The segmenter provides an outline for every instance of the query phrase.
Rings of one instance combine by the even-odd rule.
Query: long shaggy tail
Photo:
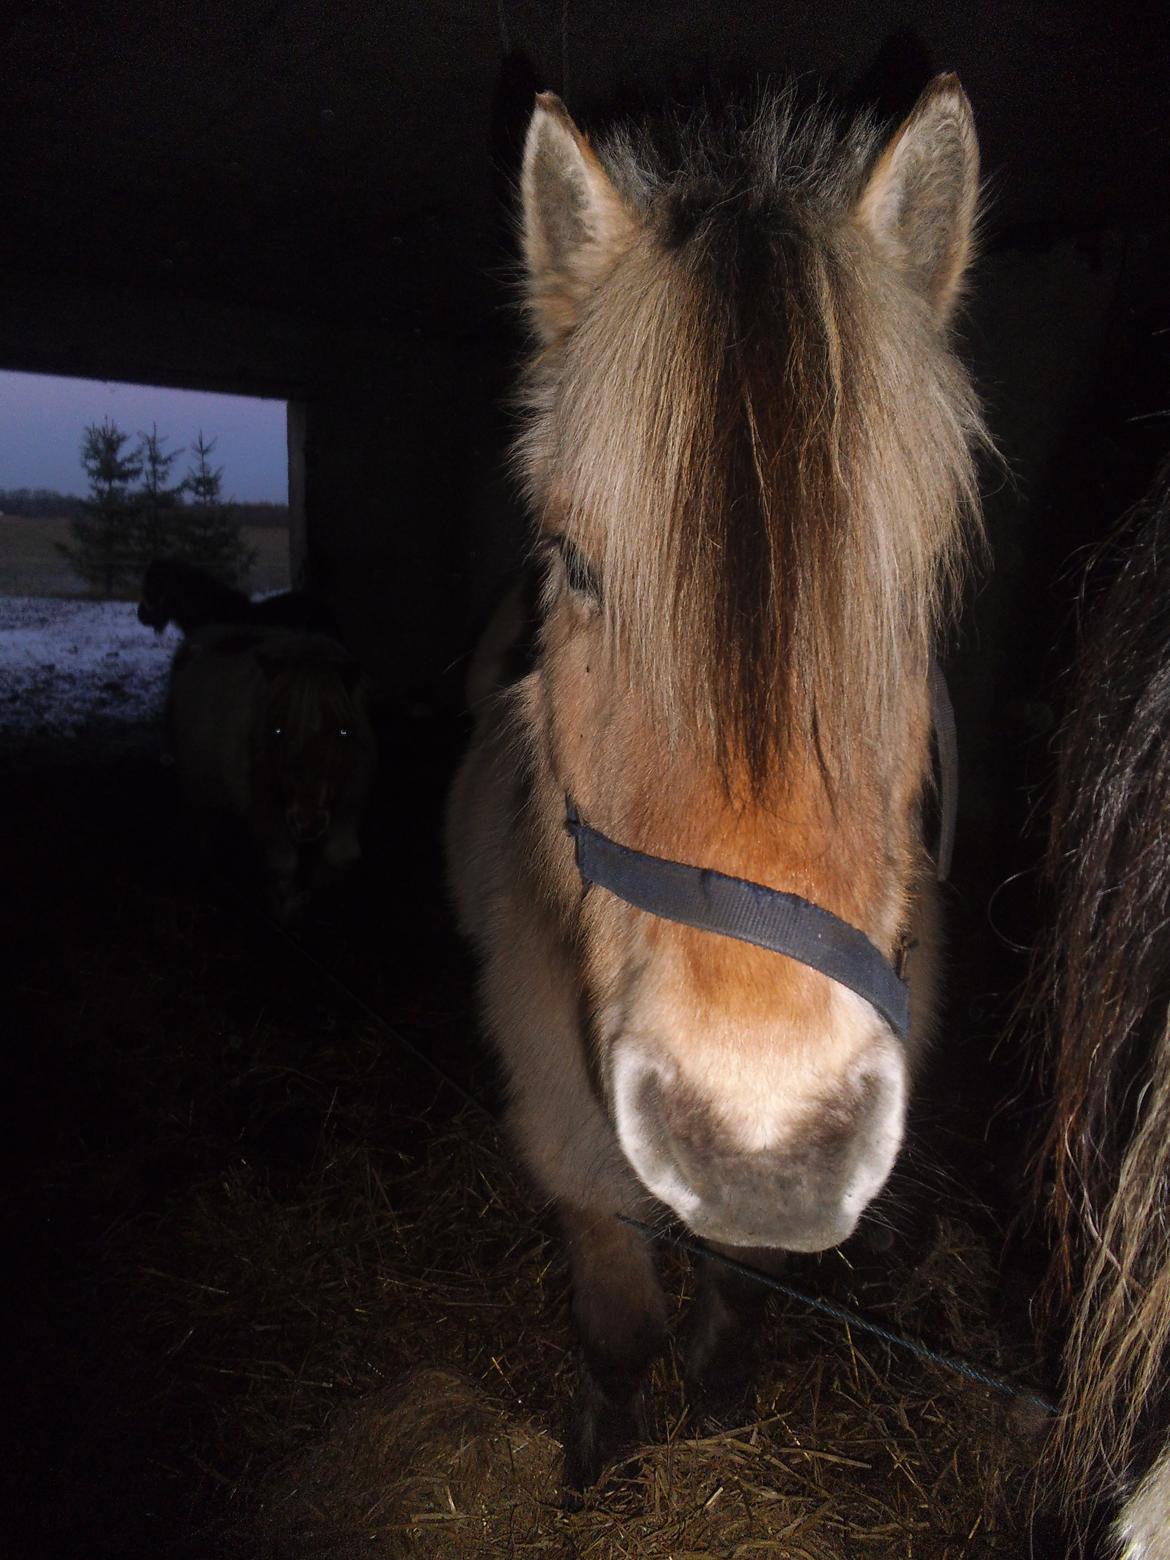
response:
[[[1125,1502],[1155,1459],[1165,1438],[1170,1340],[1170,714],[1170,466],[1166,467],[1150,502],[1126,524],[1108,552],[1125,560],[1080,644],[1074,713],[1064,732],[1048,863],[1057,911],[1051,943],[1042,956],[1042,999],[1054,1073],[1054,1108],[1044,1161],[1055,1241],[1047,1294],[1052,1313],[1068,1318],[1062,1350],[1063,1412],[1050,1447],[1047,1472],[1074,1520],[1098,1502]]]

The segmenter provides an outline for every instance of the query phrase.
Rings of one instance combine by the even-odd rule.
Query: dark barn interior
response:
[[[561,1387],[572,1371],[564,1280],[551,1227],[493,1132],[430,1063],[494,1106],[497,1085],[474,1045],[469,970],[444,906],[438,837],[444,791],[463,739],[462,676],[477,627],[524,551],[525,516],[505,469],[514,369],[524,349],[515,291],[514,184],[534,90],[555,89],[587,130],[627,113],[793,75],[896,120],[936,70],[956,69],[975,109],[989,197],[960,337],[1005,463],[983,471],[990,549],[947,659],[964,761],[951,913],[948,1012],[920,1106],[923,1167],[907,1177],[893,1253],[798,1263],[799,1282],[861,1303],[941,1347],[1041,1383],[1028,1334],[1029,1240],[1002,1241],[1019,1208],[1035,1102],[1023,1034],[1003,1040],[1043,907],[1032,886],[1082,560],[1143,492],[1167,450],[1170,137],[1164,120],[1169,13],[1161,6],[995,0],[987,6],[560,4],[382,6],[363,0],[61,6],[13,1],[0,16],[0,368],[287,398],[294,577],[324,598],[375,682],[383,768],[358,879],[294,942],[270,927],[179,805],[153,755],[87,753],[65,765],[32,738],[1,761],[9,1316],[4,1367],[13,1556],[514,1554],[1021,1555],[1034,1440],[993,1398],[788,1307],[770,1338],[772,1431],[718,1445],[677,1441],[573,1516],[556,1510],[554,1461]],[[798,1431],[822,1460],[788,1461],[767,1435],[821,1392],[838,1403]]]

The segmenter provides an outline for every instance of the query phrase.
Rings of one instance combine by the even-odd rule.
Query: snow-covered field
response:
[[[168,667],[181,636],[171,627],[161,637],[138,623],[134,602],[94,602],[27,597],[0,597],[0,755],[11,756],[15,751],[47,747],[60,756],[158,749]]]

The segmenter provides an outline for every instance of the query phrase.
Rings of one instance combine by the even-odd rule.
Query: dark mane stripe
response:
[[[984,437],[972,390],[928,305],[877,256],[851,215],[877,142],[868,119],[842,130],[823,112],[796,118],[789,96],[767,98],[744,133],[743,116],[670,125],[664,137],[619,135],[598,148],[598,157],[645,229],[605,284],[604,304],[589,311],[556,354],[543,354],[530,372],[529,399],[534,415],[520,451],[536,501],[600,571],[610,628],[668,725],[707,733],[722,761],[739,759],[760,782],[794,744],[815,745],[827,767],[844,774],[858,745],[877,739],[893,718],[908,675],[924,679],[933,635],[948,604],[977,509],[970,445]]]

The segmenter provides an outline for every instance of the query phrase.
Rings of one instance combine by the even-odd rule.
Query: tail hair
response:
[[[1074,1523],[1099,1502],[1125,1501],[1159,1453],[1157,1429],[1166,1425],[1170,1355],[1170,639],[1170,463],[1146,504],[1127,520],[1097,562],[1101,567],[1120,555],[1124,560],[1080,640],[1072,714],[1064,727],[1045,875],[1057,909],[1050,937],[1038,960],[1040,1001],[1050,1061],[1055,1106],[1042,1157],[1054,1243],[1046,1297],[1048,1308],[1067,1318],[1061,1352],[1063,1408],[1045,1458],[1044,1478]]]

